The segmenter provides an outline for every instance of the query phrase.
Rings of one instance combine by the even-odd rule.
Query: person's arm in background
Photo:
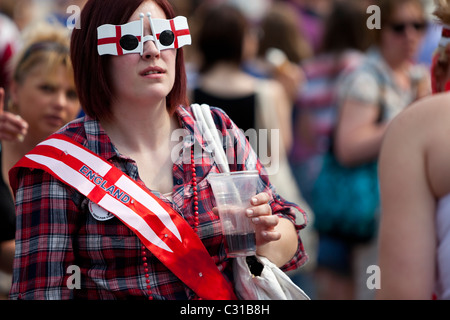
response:
[[[359,101],[349,99],[345,101],[341,107],[338,125],[335,133],[334,148],[335,154],[337,158],[343,165],[350,166],[368,162],[377,158],[380,151],[383,137],[386,130],[386,124],[377,122],[380,112],[380,106],[370,103],[363,103]]]
[[[345,166],[353,166],[369,162],[377,158],[381,147],[381,143],[386,129],[386,125],[379,122],[380,115],[382,111],[380,104],[381,89],[374,75],[367,71],[356,70],[354,73],[347,73],[337,80],[337,122],[333,138],[333,151],[338,161]]]

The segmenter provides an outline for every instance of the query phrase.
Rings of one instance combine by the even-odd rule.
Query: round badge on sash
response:
[[[101,207],[95,203],[91,201],[89,201],[88,206],[91,213],[94,218],[99,221],[106,221],[111,219],[114,218],[114,215]]]

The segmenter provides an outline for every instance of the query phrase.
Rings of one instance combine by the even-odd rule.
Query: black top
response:
[[[14,201],[8,186],[3,179],[2,175],[0,173],[0,241],[4,241],[11,240],[15,238],[15,208]],[[1,144],[0,147],[0,169],[2,165],[1,148]]]
[[[247,129],[256,129],[255,122],[255,113],[256,97],[255,93],[245,96],[226,98],[213,95],[199,88],[196,88],[193,93],[193,103],[202,104],[207,104],[213,107],[221,108],[233,121],[237,126],[245,132]]]

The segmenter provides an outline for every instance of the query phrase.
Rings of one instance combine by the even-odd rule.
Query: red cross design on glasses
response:
[[[99,39],[98,41],[98,45],[115,44],[116,44],[117,51],[118,55],[123,55],[123,50],[120,44],[120,42],[122,35],[121,26],[115,26],[116,34],[116,36],[114,37]],[[139,36],[137,36],[138,41],[141,42],[141,37]]]
[[[174,37],[174,48],[178,48],[179,43],[178,42],[178,37],[181,36],[190,35],[190,33],[189,29],[182,29],[178,30],[176,29],[174,20],[170,20],[170,25],[172,33],[173,31]],[[160,34],[157,34],[156,37],[159,42]]]

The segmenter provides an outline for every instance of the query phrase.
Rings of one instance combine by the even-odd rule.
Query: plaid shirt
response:
[[[42,170],[19,169],[18,174],[11,178],[19,180],[16,192],[16,211],[17,219],[16,252],[10,298],[16,299],[147,299],[149,294],[147,286],[151,287],[151,295],[156,299],[193,299],[196,295],[144,247],[136,235],[117,218],[98,222],[89,211],[87,198]],[[191,110],[180,106],[177,111],[180,124],[186,133],[180,138],[179,155],[173,166],[173,192],[171,201],[157,192],[151,191],[173,207],[191,226],[195,225],[193,204],[191,148],[194,145],[199,198],[199,224],[197,233],[221,272],[232,282],[232,261],[227,258],[219,219],[212,212],[215,201],[206,177],[211,172],[219,172],[207,146],[195,128]],[[230,171],[246,170],[253,165],[261,172],[259,193],[264,190],[272,195],[270,203],[273,212],[294,222],[297,209],[306,218],[305,213],[297,206],[284,200],[274,192],[260,163],[242,133],[220,109],[212,108],[215,124],[226,138],[228,156],[235,159],[234,163],[230,160]],[[58,132],[68,136],[116,166],[143,186],[136,164],[132,159],[120,155],[98,122],[87,116],[69,124]],[[299,236],[299,247],[295,257],[282,268],[288,270],[295,269],[305,263],[307,259]],[[76,274],[70,266],[78,267],[81,275],[80,289],[69,289],[68,284],[77,284],[71,276]],[[143,262],[143,251],[146,251],[146,267]],[[298,231],[306,225],[296,225]]]

